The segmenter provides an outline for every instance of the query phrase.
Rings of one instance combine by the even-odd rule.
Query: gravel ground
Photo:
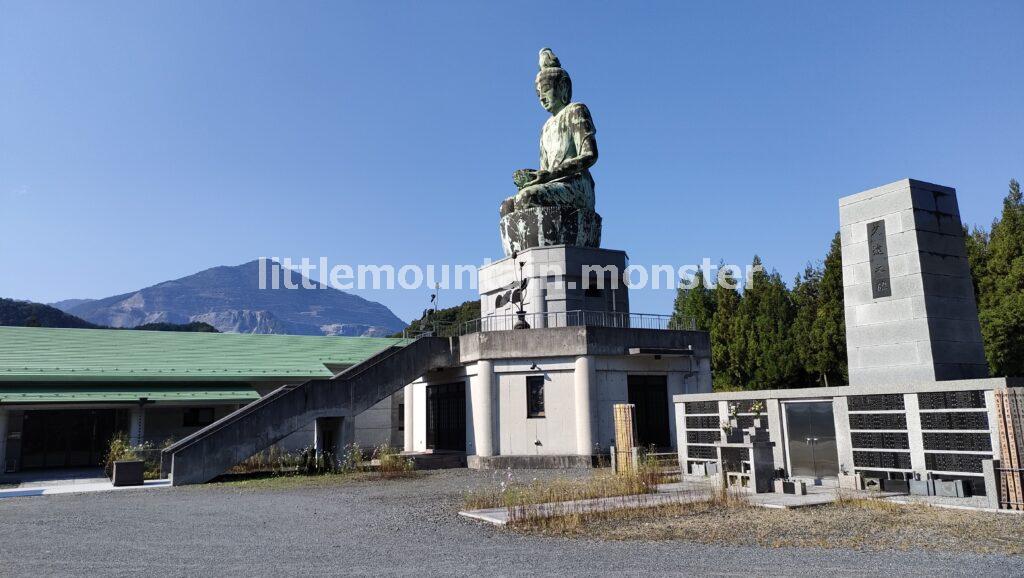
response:
[[[442,574],[640,574],[644,573],[817,575],[961,575],[965,574],[1024,575],[1024,559],[1011,557],[950,554],[946,552],[858,552],[836,549],[719,546],[682,542],[605,541],[528,536],[466,520],[456,514],[465,490],[495,484],[495,474],[461,470],[433,471],[415,479],[340,481],[328,478],[197,486],[181,488],[7,499],[0,501],[0,575],[159,575],[398,574],[428,576]],[[551,476],[550,472],[516,472],[517,479]]]

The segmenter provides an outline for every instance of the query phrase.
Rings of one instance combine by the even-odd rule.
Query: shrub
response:
[[[404,476],[414,470],[414,461],[401,455],[397,449],[386,443],[376,447],[373,458],[379,462],[378,471],[381,476],[386,478]]]
[[[110,441],[106,455],[103,464],[105,473],[107,477],[112,477],[113,473],[113,465],[115,461],[133,460],[138,459],[138,455],[129,441],[128,436],[125,432],[117,432]]]

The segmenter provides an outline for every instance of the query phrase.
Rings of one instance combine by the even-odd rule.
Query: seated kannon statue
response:
[[[594,182],[589,171],[598,158],[594,124],[588,109],[583,103],[571,102],[572,90],[571,79],[551,49],[545,48],[539,52],[540,70],[536,77],[536,91],[541,104],[552,116],[544,124],[540,140],[540,166],[539,170],[525,169],[515,171],[513,178],[519,192],[503,202],[500,209],[502,237],[505,253],[535,246],[562,244],[598,247],[600,238],[600,218],[595,212]]]

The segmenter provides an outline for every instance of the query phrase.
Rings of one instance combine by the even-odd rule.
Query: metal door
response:
[[[790,472],[791,476],[821,478],[838,476],[839,466],[832,401],[815,401],[813,402],[790,402],[784,403],[786,419],[786,432],[789,452]]]

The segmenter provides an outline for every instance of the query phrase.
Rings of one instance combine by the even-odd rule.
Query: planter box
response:
[[[136,486],[143,485],[144,481],[145,462],[140,460],[133,460],[131,461],[115,461],[113,465],[113,472],[112,481],[114,486]]]
[[[911,495],[931,496],[935,494],[935,488],[933,480],[909,480],[909,490]]]

